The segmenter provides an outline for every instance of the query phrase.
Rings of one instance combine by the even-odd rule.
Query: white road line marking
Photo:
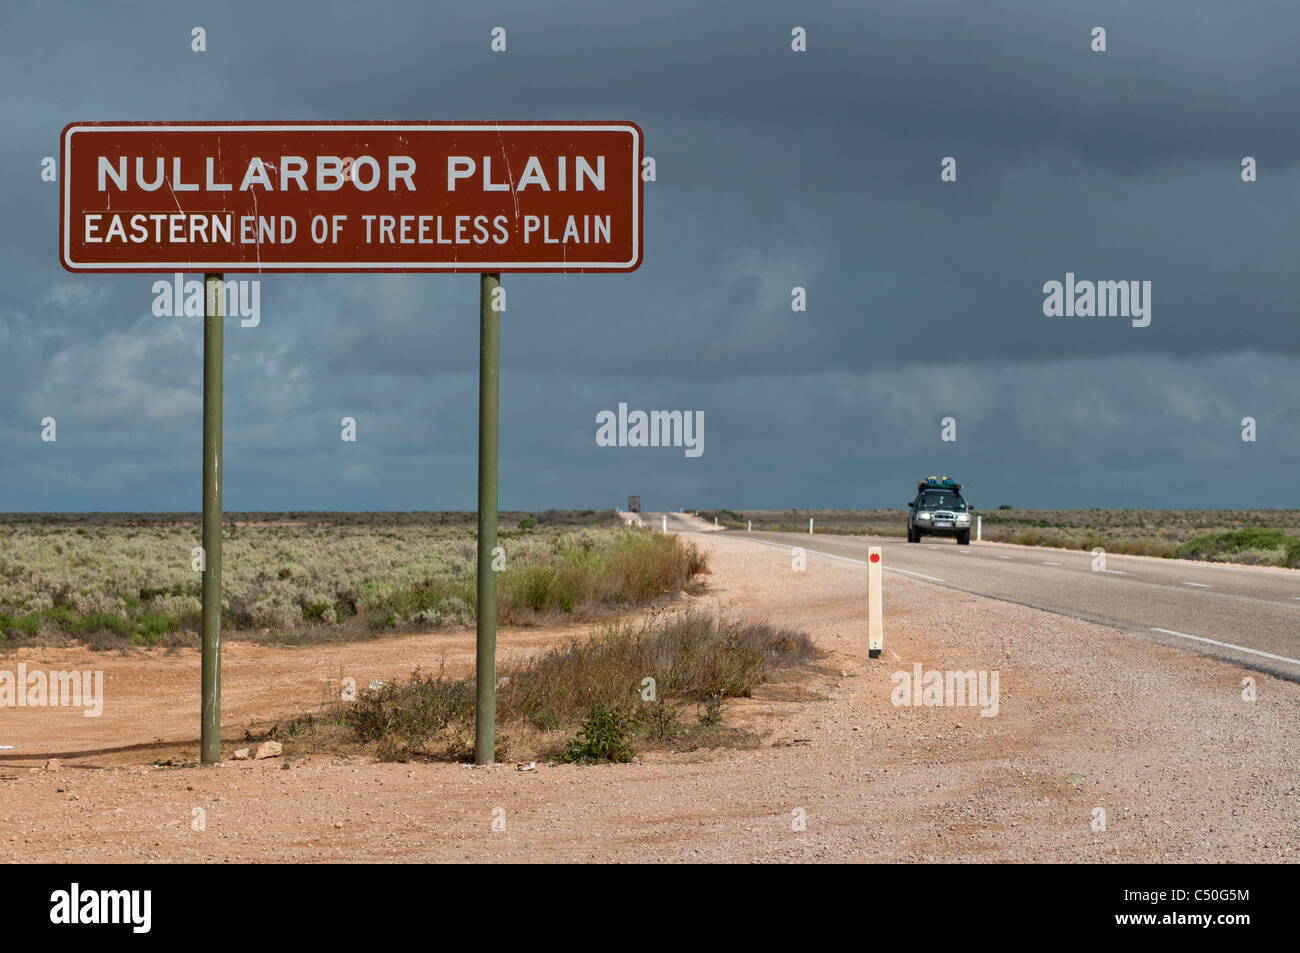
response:
[[[1052,566],[1060,566],[1064,564],[1058,562],[1054,562],[1046,561],[1042,564]]]
[[[1102,569],[1101,572],[1112,574],[1118,574],[1125,575],[1128,573],[1124,571]]]
[[[1007,560],[1011,559],[1012,557],[1005,555],[997,555],[996,558]]]
[[[1151,630],[1179,637],[1215,645],[1246,653],[1293,664],[1300,665],[1300,660],[1273,654],[1229,643],[1156,627],[1151,627]]]
[[[1183,582],[1184,585],[1203,588],[1212,588],[1212,586],[1206,584],[1191,582]]]
[[[937,582],[944,582],[944,580],[939,578],[924,574],[910,571],[893,567],[881,567],[886,571],[902,573]]]
[[[863,565],[868,565],[867,561],[813,550],[802,547],[807,554],[820,555],[826,557]],[[902,573],[937,582],[944,582],[944,579],[920,573],[888,566],[883,566],[883,571]],[[760,540],[750,539],[749,542],[772,546],[785,549],[793,548],[777,543]]]

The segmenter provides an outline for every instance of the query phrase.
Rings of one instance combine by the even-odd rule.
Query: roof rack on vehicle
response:
[[[946,476],[941,477],[931,476],[918,482],[918,490],[922,490],[936,488],[951,489],[949,490],[960,491],[962,485],[951,479]]]

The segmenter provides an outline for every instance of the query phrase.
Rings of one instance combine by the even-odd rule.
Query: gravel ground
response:
[[[290,861],[973,861],[1228,862],[1293,861],[1300,857],[1300,802],[1295,765],[1300,748],[1300,685],[1083,622],[887,574],[884,583],[885,652],[880,660],[865,659],[865,568],[809,554],[806,572],[792,572],[790,554],[720,533],[692,537],[711,554],[710,592],[694,601],[804,629],[830,654],[824,671],[798,683],[775,683],[728,707],[727,721],[763,733],[759,748],[651,755],[633,764],[592,767],[546,765],[525,773],[507,765],[386,764],[322,755],[283,758],[203,768],[153,768],[155,737],[195,747],[197,660],[193,653],[86,657],[108,677],[108,699],[102,720],[63,710],[0,709],[0,772],[0,858],[8,861],[157,862]],[[343,673],[388,678],[447,655],[451,668],[470,664],[473,633],[297,649],[228,645],[227,720],[232,741],[249,721],[301,709]],[[892,675],[922,669],[998,672],[998,714],[984,718],[979,707],[907,707],[891,703]],[[570,629],[503,633],[502,644],[524,651],[574,632]],[[0,660],[1,668],[75,663],[54,651]],[[50,753],[75,753],[55,772],[42,767]],[[1256,701],[1242,699],[1245,677],[1254,678]]]

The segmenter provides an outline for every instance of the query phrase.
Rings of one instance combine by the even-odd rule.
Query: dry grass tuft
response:
[[[638,622],[611,622],[590,638],[577,640],[499,669],[498,720],[513,736],[539,738],[538,749],[556,758],[573,761],[628,760],[636,745],[671,748],[692,747],[706,737],[712,745],[728,741],[721,715],[724,699],[749,696],[760,683],[781,671],[808,666],[822,655],[806,634],[762,623],[741,623],[698,609],[672,614],[656,613]],[[408,680],[362,692],[343,714],[358,741],[374,743],[377,757],[401,761],[416,756],[459,759],[466,756],[474,717],[475,681],[415,673]],[[684,721],[680,705],[696,706],[694,721]]]

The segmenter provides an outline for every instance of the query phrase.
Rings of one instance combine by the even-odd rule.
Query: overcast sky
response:
[[[1299,7],[1293,2],[839,2],[201,3],[0,3],[0,510],[199,510],[201,502],[201,319],[152,316],[154,276],[69,275],[58,263],[58,186],[39,177],[67,122],[102,120],[606,119],[638,122],[658,174],[645,188],[645,263],[632,275],[504,275],[509,305],[502,320],[501,507],[613,507],[638,492],[645,508],[901,507],[919,477],[938,472],[963,480],[976,507],[1295,507],[1300,444],[1300,238]],[[472,509],[475,504],[478,280],[472,275],[265,276],[260,327],[227,326],[224,503],[227,509]],[[704,451],[596,446],[596,414],[619,406],[704,412]],[[1078,279],[1151,281],[1151,319],[1045,317],[1043,284]],[[957,158],[957,182],[939,181],[942,157]],[[341,417],[357,418],[357,442],[340,440]],[[1258,160],[1258,182],[1242,182],[1242,157]],[[807,312],[791,311],[792,287],[807,288]],[[793,27],[807,29],[807,53],[790,50]],[[192,27],[206,28],[207,52],[191,52]],[[494,26],[507,29],[507,52],[489,49]],[[1091,51],[1094,26],[1106,27],[1106,53]],[[57,419],[57,441],[41,441],[43,417]],[[940,440],[943,417],[955,417],[957,441]],[[1242,418],[1257,420],[1257,440],[1242,441]]]

